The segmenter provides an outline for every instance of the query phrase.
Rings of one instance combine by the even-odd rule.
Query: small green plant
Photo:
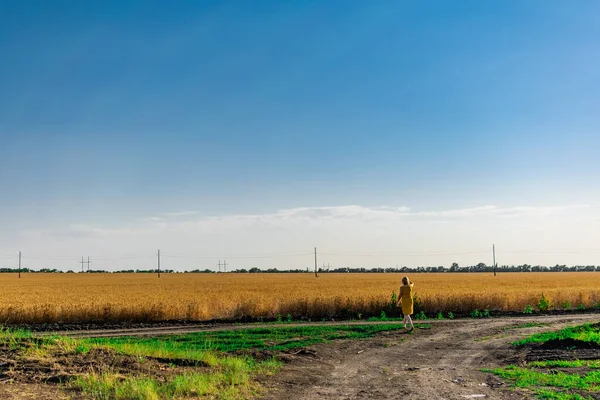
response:
[[[415,315],[415,319],[418,320],[423,320],[427,319],[427,317],[424,311],[422,309],[420,312]]]
[[[415,310],[421,310],[423,304],[419,296],[418,296],[416,292],[413,296],[413,303]]]
[[[276,322],[278,323],[282,323],[283,321],[282,322],[282,318],[281,314],[277,314],[277,317]]]
[[[360,313],[357,314],[357,319],[361,320],[362,318],[362,314]]]
[[[527,304],[523,311],[523,314],[531,314],[533,313],[533,309],[531,305]]]
[[[83,344],[78,344],[76,348],[75,349],[75,353],[78,354],[85,354],[89,352],[90,351],[90,347]]]
[[[569,310],[571,309],[571,305],[570,301],[566,300],[568,301],[563,301],[561,304],[561,308],[565,310]]]
[[[578,310],[582,311],[585,310],[585,306],[583,304],[579,304],[578,309]]]
[[[487,318],[491,318],[491,315],[488,308],[486,307],[483,312],[482,317]]]
[[[385,312],[386,311],[381,311],[380,317],[379,317],[381,321],[385,321],[387,320],[387,316]]]
[[[392,292],[389,305],[389,308],[392,310],[396,308],[398,303],[398,299],[396,293],[394,292]]]
[[[454,314],[452,312],[448,312],[448,319],[454,319]]]
[[[480,318],[482,317],[482,313],[477,309],[475,309],[470,313],[470,317],[475,318]]]
[[[545,312],[549,310],[550,306],[550,301],[545,297],[543,293],[542,294],[538,302],[538,310],[541,312]]]
[[[286,321],[287,323],[291,323],[293,321],[292,316],[289,312],[286,316]]]
[[[437,319],[440,320],[441,320],[445,319],[442,312],[439,312],[437,315]]]

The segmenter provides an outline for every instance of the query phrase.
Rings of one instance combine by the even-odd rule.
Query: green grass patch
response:
[[[559,331],[536,334],[516,342],[514,344],[518,346],[533,343],[544,343],[553,340],[563,340],[570,339],[582,342],[589,343],[600,344],[600,326],[597,324],[585,324],[578,326],[565,328]]]
[[[190,372],[175,376],[163,383],[152,377],[121,377],[114,374],[92,374],[78,377],[72,382],[71,386],[100,400],[155,400],[177,398],[202,397],[225,399],[245,399],[249,395],[257,393],[258,387],[250,382],[248,374],[234,374],[230,372],[202,373]]]
[[[14,350],[23,347],[25,344],[30,345],[37,345],[39,341],[34,340],[32,332],[27,330],[19,329],[13,330],[0,327],[0,342],[5,346],[12,350]]]
[[[537,387],[542,388],[553,387],[569,389],[598,390],[600,382],[600,371],[594,371],[583,374],[570,374],[559,371],[543,372],[534,369],[512,366],[491,370],[494,374],[508,380],[512,381],[516,387],[526,388],[533,387]]]
[[[525,367],[510,366],[486,371],[490,372],[509,381],[516,387],[532,390],[539,399],[580,400],[585,400],[597,398],[600,391],[600,360],[545,360],[528,363]],[[565,328],[559,331],[536,334],[514,343],[518,346],[534,343],[558,342],[558,347],[563,340],[564,348],[567,349],[578,342],[592,344],[600,344],[600,324],[585,324],[578,326]]]
[[[593,371],[586,373],[566,373],[561,371],[551,370],[544,371],[532,368],[527,368],[512,366],[485,371],[494,373],[494,374],[512,382],[515,387],[530,389],[541,399],[592,399],[592,396],[587,396],[588,393],[597,393],[600,389],[600,371]],[[543,366],[544,362],[540,362],[535,366]]]
[[[161,336],[149,338],[127,337],[85,339],[84,343],[90,346],[105,346],[113,348],[123,353],[165,358],[179,358],[207,362],[205,354],[215,351],[226,352],[233,352],[243,350],[264,350],[281,351],[341,339],[361,339],[371,337],[380,332],[403,329],[402,324],[379,324],[377,325],[301,326],[294,327],[278,326],[259,328],[253,328],[192,333],[183,335]],[[428,329],[430,325],[416,323],[415,328]]]
[[[213,351],[197,351],[191,350],[186,353],[189,358],[184,360],[201,360],[204,368],[197,369],[189,368],[184,372],[170,377],[165,380],[152,376],[139,375],[129,376],[124,376],[114,373],[92,374],[77,377],[67,385],[89,395],[94,399],[152,400],[194,397],[228,399],[246,399],[260,392],[260,387],[255,381],[256,376],[272,375],[281,368],[282,362],[274,358],[263,361],[259,361],[249,356],[234,356],[217,353]],[[128,351],[137,351],[128,354],[139,357],[152,356],[157,354],[142,345],[138,347],[127,347]],[[164,354],[168,356],[173,354]]]
[[[574,360],[570,361],[566,360],[549,360],[545,361],[540,361],[530,362],[527,364],[529,367],[544,368],[581,368],[600,369],[600,360]]]
[[[567,400],[594,400],[594,398],[590,396],[583,396],[579,394],[575,393],[571,393],[559,391],[550,390],[546,389],[542,389],[534,391],[540,399],[544,399]]]

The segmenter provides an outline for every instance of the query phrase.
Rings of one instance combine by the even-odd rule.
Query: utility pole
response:
[[[219,260],[218,263],[218,272],[221,272],[221,260]]]
[[[494,276],[496,276],[496,269],[497,267],[495,255],[495,244],[493,244],[493,262],[494,272]]]
[[[84,261],[84,257],[82,255],[82,259],[80,263],[81,263],[82,267],[82,272],[85,272],[85,269],[84,264],[87,264],[87,271],[89,272],[90,267],[89,266],[91,262],[89,255],[87,261]]]
[[[223,262],[223,271],[226,272],[227,272],[227,265],[228,265],[225,259]]]
[[[158,249],[157,258],[157,265],[158,269],[157,270],[158,278],[160,278],[160,249]]]
[[[19,251],[18,264],[19,265],[18,268],[18,278],[22,277],[21,276],[21,251]]]
[[[317,249],[315,246],[314,250],[315,264],[314,262],[315,268],[315,277],[318,277],[318,273],[317,260]]]

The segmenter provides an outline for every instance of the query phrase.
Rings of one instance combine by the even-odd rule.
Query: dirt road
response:
[[[430,321],[431,329],[420,329],[411,334],[399,332],[384,332],[371,339],[354,341],[340,341],[318,345],[283,355],[286,364],[280,373],[263,381],[268,390],[264,400],[393,399],[520,399],[527,398],[527,392],[511,390],[490,374],[480,372],[484,368],[493,368],[520,361],[522,356],[510,343],[520,338],[539,332],[559,329],[565,326],[600,321],[600,313],[502,318]],[[230,329],[273,327],[273,324],[215,325],[198,325],[183,326],[60,332],[75,337],[127,336],[150,336]],[[365,324],[365,322],[332,322],[327,324],[339,325],[348,324]],[[283,324],[289,326],[323,325],[323,323]]]
[[[512,359],[517,360],[520,354],[509,344],[519,338],[539,332],[558,329],[568,325],[600,321],[599,314],[584,315],[505,318],[486,320],[460,320],[435,322],[431,330],[416,330],[413,335],[398,333],[383,334],[373,339],[361,341],[346,341],[314,346],[307,352],[290,357],[289,362],[279,374],[263,383],[270,388],[265,398],[270,400],[387,399],[519,399],[527,398],[527,394],[521,391],[511,391],[500,381],[489,374],[480,372],[482,368],[492,368],[504,365]],[[542,326],[514,328],[528,323],[548,324]]]

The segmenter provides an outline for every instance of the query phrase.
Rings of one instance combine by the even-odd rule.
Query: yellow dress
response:
[[[405,285],[401,287],[402,292],[401,299],[402,311],[404,315],[409,315],[413,314],[413,283],[408,284],[410,285]]]

